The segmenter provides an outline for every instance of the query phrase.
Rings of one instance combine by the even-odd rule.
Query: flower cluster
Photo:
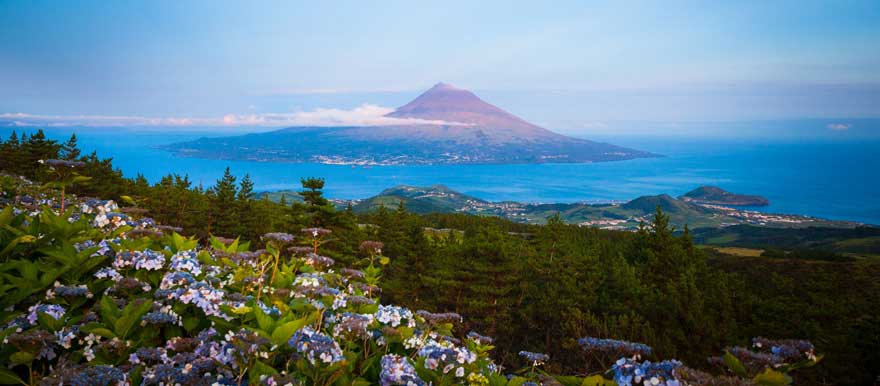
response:
[[[397,385],[414,386],[419,386],[427,384],[420,379],[416,373],[415,367],[412,365],[407,357],[393,354],[389,354],[382,357],[381,362],[380,385],[385,386]]]
[[[603,339],[591,337],[585,337],[578,340],[579,345],[586,351],[595,351],[613,354],[631,356],[651,355],[652,351],[651,347],[641,343],[610,339]]]
[[[519,356],[523,358],[533,366],[538,366],[543,364],[549,360],[549,356],[546,354],[527,351],[520,351]]]
[[[166,262],[165,255],[160,252],[153,251],[149,249],[141,251],[123,251],[116,254],[116,258],[113,264],[113,268],[120,269],[132,267],[139,270],[141,269],[151,271],[159,270],[163,268]]]
[[[46,291],[46,300],[52,300],[57,296],[63,298],[78,298],[76,297],[92,298],[93,295],[85,284],[81,285],[71,286],[61,285],[60,282],[56,281],[53,288]]]
[[[772,354],[780,357],[785,361],[794,361],[806,359],[809,360],[815,360],[816,358],[814,345],[810,342],[806,340],[794,340],[790,339],[784,340],[774,340],[760,337],[756,337],[752,341],[754,347],[760,350],[767,350]]]
[[[430,338],[417,352],[418,356],[425,358],[425,368],[432,370],[441,370],[443,374],[453,372],[456,377],[463,377],[465,373],[464,365],[473,363],[477,359],[476,354],[463,347],[458,347],[450,341],[438,341]]]
[[[45,314],[57,320],[63,318],[66,312],[65,308],[59,305],[51,304],[36,304],[28,309],[27,321],[32,325],[35,325],[38,319],[38,314]]]
[[[669,386],[678,386],[682,383],[674,377],[674,370],[683,365],[680,361],[670,360],[659,362],[653,362],[649,361],[639,362],[633,359],[625,358],[621,358],[611,367],[614,374],[614,380],[619,386],[642,385]]]
[[[413,313],[408,309],[402,307],[389,305],[380,305],[376,314],[376,320],[383,324],[389,325],[393,327],[397,327],[403,324],[409,327],[415,327],[415,321],[413,318]]]
[[[294,242],[294,236],[287,233],[274,232],[272,233],[267,233],[262,236],[262,240],[269,242],[274,242],[280,244],[288,244]]]
[[[322,363],[331,364],[344,360],[343,354],[339,345],[331,337],[316,331],[310,327],[304,327],[295,333],[288,342],[288,345],[293,348],[299,353],[305,356],[308,361],[314,366],[319,359]]]

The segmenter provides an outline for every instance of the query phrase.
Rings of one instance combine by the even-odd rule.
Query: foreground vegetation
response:
[[[517,384],[524,382],[579,384],[616,378],[622,383],[636,360],[675,358],[713,376],[668,361],[657,369],[663,380],[693,384],[787,384],[867,384],[878,374],[878,310],[877,266],[869,262],[847,263],[827,262],[823,269],[805,271],[803,262],[776,259],[742,262],[711,257],[694,247],[689,234],[676,235],[661,212],[650,226],[635,233],[605,231],[568,225],[551,218],[546,226],[528,226],[499,219],[456,215],[414,215],[402,207],[358,215],[349,210],[337,211],[321,196],[322,180],[304,179],[303,202],[282,205],[254,198],[247,178],[237,183],[229,172],[211,188],[191,187],[185,177],[171,176],[151,186],[142,178],[124,179],[108,160],[69,154],[76,148],[33,136],[19,142],[17,154],[3,143],[3,169],[36,180],[57,182],[37,187],[10,176],[2,179],[5,204],[23,212],[9,217],[3,238],[4,323],[32,315],[35,322],[3,333],[49,337],[40,331],[71,331],[77,326],[77,340],[68,348],[54,346],[53,358],[40,356],[43,346],[3,344],[2,361],[13,365],[7,376],[34,383],[64,374],[92,374],[82,364],[112,365],[132,381],[161,365],[172,366],[192,361],[199,347],[195,342],[179,351],[169,347],[180,337],[192,339],[212,326],[218,335],[203,340],[225,347],[247,341],[253,352],[240,345],[235,351],[247,357],[212,365],[211,377],[253,383],[270,380],[310,383],[382,383],[383,368],[411,371],[424,382],[481,384]],[[192,278],[200,292],[224,291],[216,314],[207,313],[188,297],[155,298],[165,276],[182,270],[172,267],[183,255],[190,256],[202,271]],[[780,375],[792,369],[766,361],[793,363],[808,358],[813,351],[797,349],[797,356],[783,358],[754,355],[737,346],[753,347],[752,336],[812,339],[825,357],[817,366],[798,370],[792,379]],[[418,345],[406,348],[406,339],[419,335],[474,354],[474,362],[431,368]],[[69,202],[67,213],[60,213],[60,186],[70,193],[116,199],[125,204],[118,215],[82,213],[82,199]],[[105,292],[119,283],[93,275],[117,262],[121,256],[149,256],[157,270],[128,266],[116,270],[122,280],[133,279],[150,285]],[[313,362],[285,334],[294,326],[294,334],[329,337],[340,349]],[[364,336],[353,338],[333,333],[345,312],[371,316]],[[652,348],[649,352],[584,344],[577,339],[588,336],[645,342]],[[401,318],[403,329],[379,321],[379,303],[428,312]],[[90,180],[64,178],[38,159],[78,159],[75,173]],[[159,362],[131,363],[130,353],[161,346],[166,352]],[[319,239],[319,253],[335,260],[317,259],[289,246],[315,246],[312,228],[333,230]],[[85,288],[91,298],[56,297],[55,279],[61,287]],[[169,313],[155,329],[136,328],[148,312]],[[321,290],[293,285],[304,274],[314,274]],[[110,248],[103,254],[73,246],[88,241]],[[365,278],[346,278],[341,267],[360,268]],[[361,245],[370,239],[385,242],[381,252]],[[787,261],[787,269],[761,270],[769,262]],[[83,326],[103,329],[91,344]],[[296,235],[292,242],[282,235],[269,236],[270,231]],[[87,361],[86,346],[90,347],[98,362]],[[146,216],[176,229],[155,227]],[[339,293],[347,305],[332,309]],[[793,347],[794,342],[777,342],[770,347]],[[857,297],[855,302],[834,301],[840,296]],[[29,282],[26,293],[8,295]],[[255,336],[236,338],[242,328]],[[144,309],[138,318],[119,318]],[[237,244],[221,237],[243,236]],[[493,336],[492,351],[483,336]],[[550,374],[580,374],[578,379]],[[519,351],[548,354],[536,357]],[[194,235],[190,240],[172,232]]]

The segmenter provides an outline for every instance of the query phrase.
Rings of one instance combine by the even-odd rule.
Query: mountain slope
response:
[[[583,163],[620,160],[657,156],[650,153],[598,142],[564,136],[534,125],[482,100],[471,92],[440,83],[385,117],[390,119],[389,124],[380,126],[332,127],[294,127],[271,132],[231,137],[201,138],[194,141],[173,144],[163,147],[182,156],[276,162],[311,162],[335,164],[388,165],[411,164],[568,163]]]
[[[763,197],[754,195],[735,194],[713,186],[701,186],[679,197],[680,200],[703,204],[741,206],[768,206],[770,201]]]

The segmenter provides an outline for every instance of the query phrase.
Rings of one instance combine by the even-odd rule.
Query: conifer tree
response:
[[[303,198],[306,203],[310,206],[324,206],[330,203],[325,197],[324,199],[322,190],[326,181],[322,178],[308,177],[310,178],[302,178],[301,182],[303,189],[299,193]]]
[[[0,144],[0,170],[4,170],[12,172],[18,172],[18,168],[21,164],[21,146],[16,131],[12,131],[8,140]]]
[[[245,175],[240,182],[238,193],[238,200],[243,201],[248,201],[254,198],[254,193],[254,184],[249,175],[250,174],[245,174]]]
[[[212,193],[212,206],[211,210],[213,222],[210,231],[216,234],[228,236],[235,236],[232,234],[237,228],[237,222],[236,213],[238,208],[236,206],[236,199],[238,191],[236,185],[236,178],[231,172],[229,167],[227,166],[222,177],[218,179],[215,185],[210,189]]]
[[[75,133],[71,135],[68,141],[62,144],[60,149],[59,158],[62,159],[71,161],[75,160],[79,158],[81,152],[77,145],[77,139]]]

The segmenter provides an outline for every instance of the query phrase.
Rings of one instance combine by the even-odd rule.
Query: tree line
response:
[[[183,228],[183,232],[205,239],[208,235],[241,237],[260,245],[260,235],[273,231],[297,234],[301,228],[318,226],[333,229],[333,237],[323,249],[343,264],[358,253],[358,244],[367,239],[383,241],[385,255],[392,257],[383,278],[383,300],[433,312],[458,312],[466,318],[465,328],[495,336],[499,363],[513,368],[522,364],[514,353],[526,349],[550,354],[550,370],[558,373],[608,368],[607,358],[592,357],[577,348],[577,338],[588,335],[644,342],[654,347],[659,358],[676,357],[693,364],[706,363],[705,358],[730,345],[746,344],[752,336],[811,339],[827,357],[818,367],[804,371],[799,382],[812,385],[830,379],[842,384],[867,384],[880,373],[876,352],[880,352],[880,283],[880,266],[875,262],[797,262],[773,263],[781,259],[720,259],[706,254],[693,242],[687,229],[677,233],[661,211],[637,232],[611,231],[565,224],[554,216],[543,226],[521,224],[497,218],[452,214],[415,215],[402,205],[357,215],[349,209],[338,210],[322,195],[323,179],[302,178],[301,200],[279,203],[257,198],[250,176],[235,177],[229,168],[211,187],[195,185],[184,175],[169,174],[153,184],[141,175],[128,179],[107,160],[92,154],[81,155],[74,136],[64,143],[48,139],[41,130],[30,135],[12,136],[0,144],[0,170],[39,181],[52,178],[46,166],[36,161],[55,158],[82,161],[80,173],[92,178],[69,189],[74,194],[117,200],[129,208],[140,208],[159,223]]]

